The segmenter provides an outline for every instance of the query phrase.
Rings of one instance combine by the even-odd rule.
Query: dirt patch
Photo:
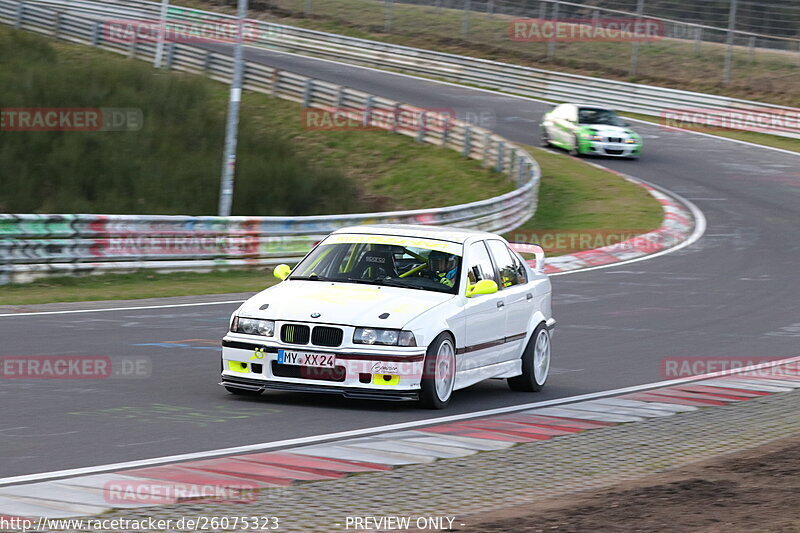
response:
[[[530,503],[510,509],[468,517],[463,520],[468,526],[452,530],[464,533],[595,532],[653,532],[658,531],[720,533],[747,532],[800,533],[800,435],[741,452],[724,456],[635,482],[618,485],[607,489]]]

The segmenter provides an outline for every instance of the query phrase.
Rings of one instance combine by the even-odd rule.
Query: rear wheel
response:
[[[429,345],[424,361],[421,382],[420,406],[431,409],[442,409],[448,405],[452,394],[455,380],[455,351],[453,338],[447,333],[442,333]]]
[[[509,387],[514,391],[535,392],[542,390],[548,377],[550,365],[551,341],[549,332],[544,324],[540,324],[534,332],[522,355],[522,374],[507,380]]]

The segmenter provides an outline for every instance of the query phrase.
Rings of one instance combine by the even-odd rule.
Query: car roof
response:
[[[370,224],[341,228],[333,232],[333,234],[364,234],[387,235],[414,237],[421,237],[447,241],[462,244],[471,239],[500,238],[496,235],[491,233],[476,230],[443,226],[416,225],[410,224]]]

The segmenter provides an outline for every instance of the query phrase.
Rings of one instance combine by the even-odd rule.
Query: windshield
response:
[[[623,121],[621,121],[615,112],[611,110],[594,108],[581,108],[579,111],[579,124],[585,124],[608,125],[624,127],[625,125]]]
[[[432,239],[375,235],[355,235],[337,234],[326,239],[295,267],[289,278],[295,280],[330,281],[382,285],[455,294],[458,290],[458,283],[461,266],[461,245]]]

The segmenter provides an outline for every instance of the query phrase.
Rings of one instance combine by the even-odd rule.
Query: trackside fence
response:
[[[610,106],[618,110],[661,117],[667,125],[675,123],[763,132],[791,138],[800,138],[800,108],[777,105],[694,92],[564,73],[363,39],[255,20],[249,20],[259,30],[249,44],[277,50],[377,68],[439,78],[557,102],[572,101]],[[36,0],[39,5],[57,6],[100,16],[158,19],[160,3],[141,0],[111,0],[101,3],[84,0]],[[230,15],[177,6],[169,9],[169,22],[192,22],[233,19]]]

